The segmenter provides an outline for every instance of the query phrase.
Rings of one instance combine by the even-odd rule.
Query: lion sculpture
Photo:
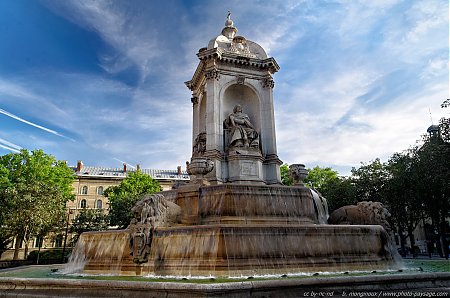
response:
[[[356,204],[358,205],[352,205],[344,206],[332,212],[328,220],[328,224],[338,224],[361,225],[380,225],[389,233],[391,232],[391,228],[388,222],[388,219],[391,215],[381,202],[363,201]]]

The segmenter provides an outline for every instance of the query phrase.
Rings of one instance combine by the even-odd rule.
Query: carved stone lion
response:
[[[391,215],[381,202],[363,201],[356,204],[358,205],[352,205],[344,206],[332,212],[328,220],[328,224],[338,224],[361,225],[381,225],[387,232],[391,232],[391,228],[388,222],[388,219]]]
[[[131,254],[135,263],[143,263],[148,261],[148,255],[150,252],[153,233],[156,227],[166,227],[177,223],[180,221],[181,209],[178,205],[165,199],[165,197],[161,194],[153,194],[146,196],[136,203],[132,210],[134,217],[127,228],[130,234],[130,243]]]

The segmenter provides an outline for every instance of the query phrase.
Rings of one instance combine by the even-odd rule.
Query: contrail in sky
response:
[[[75,142],[75,140],[65,136],[55,131],[50,129],[34,123],[26,120],[6,111],[2,109],[0,109],[0,113],[17,120],[40,129],[55,135],[68,139]]]
[[[0,147],[8,150],[13,151],[17,153],[20,153],[20,151],[4,145],[0,144]]]
[[[136,168],[130,164],[126,162],[121,160],[114,157],[113,159],[122,163],[125,163],[126,164],[134,169]]]
[[[4,139],[0,138],[0,147],[1,147],[8,150],[13,151],[17,153],[21,152],[18,150],[22,149],[21,147],[8,141]]]

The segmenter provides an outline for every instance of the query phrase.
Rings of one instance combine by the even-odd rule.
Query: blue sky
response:
[[[440,117],[448,116],[448,110],[440,109],[440,103],[449,96],[449,4],[448,0],[318,1],[174,1],[117,0],[113,1],[57,1],[1,0],[0,8],[0,155],[24,148],[39,148],[74,166],[79,159],[86,165],[118,167],[124,162],[148,168],[175,169],[191,157],[192,108],[190,92],[183,83],[190,79],[198,63],[197,51],[222,31],[228,9],[232,11],[232,18],[239,34],[262,45],[282,68],[275,76],[274,97],[278,153],[285,163],[305,163],[308,167],[329,166],[346,175],[352,167],[379,157],[384,160],[414,144],[431,124],[430,111],[435,125]]]

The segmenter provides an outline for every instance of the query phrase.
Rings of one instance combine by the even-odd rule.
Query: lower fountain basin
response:
[[[306,272],[329,272],[357,270],[383,270],[396,268],[394,254],[389,247],[388,235],[381,226],[284,225],[203,225],[201,226],[183,226],[155,229],[148,263],[139,264],[133,263],[128,244],[128,230],[108,232],[83,233],[79,240],[83,243],[77,247],[83,251],[73,251],[85,255],[83,273],[98,274],[180,276],[249,276],[271,274],[284,274]],[[115,249],[107,249],[112,245]]]

